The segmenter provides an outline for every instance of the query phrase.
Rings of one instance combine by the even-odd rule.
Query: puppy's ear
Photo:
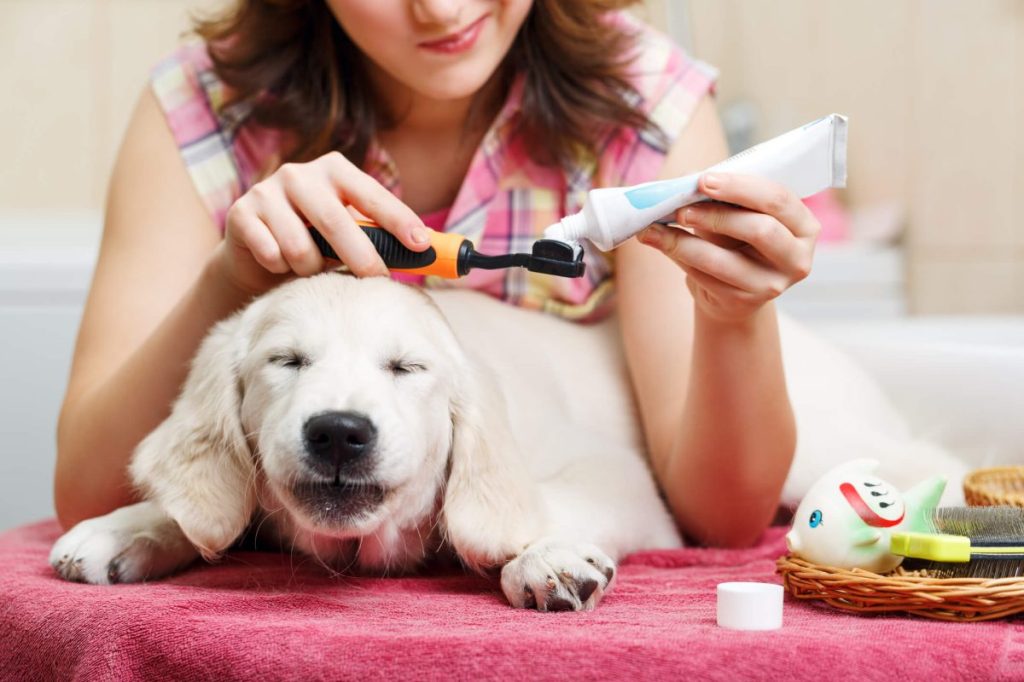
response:
[[[254,475],[255,465],[240,423],[241,390],[239,368],[248,344],[245,323],[258,303],[219,323],[201,344],[181,393],[167,419],[139,444],[134,453],[130,471],[134,482],[149,500],[157,502],[178,524],[191,543],[209,560],[229,547],[245,530],[255,507]]]
[[[453,437],[448,476],[442,509],[442,517],[447,539],[465,565],[474,570],[482,571],[502,565],[519,554],[540,535],[543,517],[539,497],[525,467],[525,463],[511,434],[506,406],[493,378],[467,362],[459,378],[459,386],[451,406]]]

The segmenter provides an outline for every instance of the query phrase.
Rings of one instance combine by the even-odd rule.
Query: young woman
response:
[[[312,275],[328,267],[309,237],[307,223],[316,226],[355,275],[386,276],[388,271],[354,221],[352,208],[382,225],[415,251],[426,248],[429,229],[458,231],[492,254],[527,246],[546,226],[578,208],[586,189],[691,173],[726,157],[726,145],[711,97],[714,73],[620,11],[627,0],[240,0],[221,17],[198,24],[203,43],[185,47],[157,68],[132,117],[112,176],[101,253],[83,320],[59,427],[55,499],[64,527],[132,502],[125,466],[135,445],[167,415],[200,340],[214,323],[288,278]],[[801,202],[780,186],[758,178],[716,174],[703,177],[701,190],[716,201],[680,211],[677,220],[695,231],[653,226],[609,255],[587,251],[588,278],[566,280],[511,271],[473,275],[455,283],[572,320],[595,319],[617,305],[626,354],[654,472],[681,530],[702,542],[732,546],[752,542],[772,519],[795,447],[795,425],[784,382],[773,299],[808,274],[819,224]]]

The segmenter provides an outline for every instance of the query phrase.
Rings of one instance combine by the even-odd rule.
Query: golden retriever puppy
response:
[[[511,306],[472,291],[423,291],[382,278],[362,279],[330,272],[281,286],[215,327],[203,343],[171,415],[136,448],[130,472],[145,501],[78,524],[55,543],[50,562],[62,578],[100,584],[155,579],[182,568],[200,557],[214,560],[248,531],[289,551],[303,551],[334,570],[392,574],[412,570],[438,551],[453,553],[471,571],[500,570],[503,593],[513,606],[552,610],[591,610],[611,588],[618,558],[635,550],[679,547],[682,542],[648,469],[615,318],[584,326]],[[843,355],[783,317],[781,327],[789,390],[798,421],[799,445],[782,501],[794,507],[818,475],[840,462],[865,456],[883,461],[878,474],[903,488],[933,473],[962,476],[964,465],[940,450],[916,441],[875,383]]]
[[[63,578],[94,583],[131,582],[162,577],[202,557],[213,560],[252,528],[335,569],[382,573],[408,572],[444,545],[472,570],[501,569],[502,587],[511,604],[550,610],[593,608],[610,586],[619,555],[643,547],[678,547],[680,539],[661,502],[643,458],[624,376],[593,371],[585,362],[622,364],[602,341],[613,328],[584,328],[513,308],[472,292],[439,292],[436,298],[462,311],[463,322],[489,331],[492,339],[517,321],[556,328],[566,349],[553,355],[576,355],[576,360],[558,369],[580,377],[580,396],[563,395],[556,375],[545,377],[537,342],[514,350],[497,341],[471,355],[458,340],[437,303],[421,291],[382,278],[362,279],[330,273],[284,285],[215,327],[203,343],[172,414],[136,448],[130,472],[145,501],[79,524],[56,542],[50,561]],[[504,394],[522,401],[561,400],[562,408],[512,425]],[[520,376],[501,385],[481,358],[496,352],[519,364]],[[618,414],[599,425],[570,413],[588,409],[588,401]]]

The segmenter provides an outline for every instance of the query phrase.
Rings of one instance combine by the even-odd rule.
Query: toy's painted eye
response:
[[[816,528],[821,524],[822,520],[822,512],[819,510],[815,510],[810,514],[809,524],[811,528]]]

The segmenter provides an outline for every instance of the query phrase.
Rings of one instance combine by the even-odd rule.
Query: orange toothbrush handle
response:
[[[427,275],[435,275],[445,278],[454,279],[466,274],[468,271],[459,256],[465,251],[464,247],[470,243],[464,236],[452,233],[446,233],[430,230],[431,246],[426,252],[433,252],[435,256],[433,262],[427,265],[408,268],[395,267],[396,271]],[[388,233],[396,243],[398,240]],[[419,255],[419,252],[409,252]],[[399,244],[404,249],[408,251],[405,247]]]
[[[371,222],[359,220],[358,223],[371,241],[387,266],[390,270],[415,274],[432,275],[448,278],[456,278],[466,274],[469,268],[465,261],[465,253],[472,251],[471,244],[463,235],[431,231],[431,247],[421,252],[413,251],[404,246],[394,235]],[[324,257],[337,259],[336,253],[315,228],[311,228],[311,234]]]

